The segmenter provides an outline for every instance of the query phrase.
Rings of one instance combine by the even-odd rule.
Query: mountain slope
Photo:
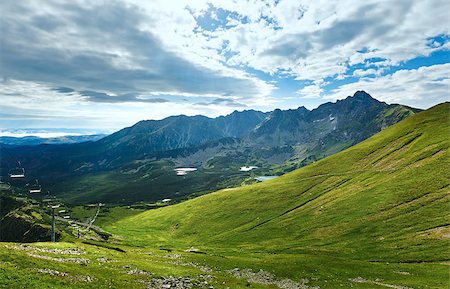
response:
[[[311,146],[324,145],[329,142],[344,142],[349,145],[356,143],[393,124],[421,110],[399,105],[389,105],[373,98],[364,91],[357,91],[354,95],[333,103],[326,103],[311,111],[303,107],[293,110],[283,110],[277,109],[270,113],[248,110],[214,118],[210,118],[202,116],[175,116],[156,121],[154,120],[141,121],[131,127],[123,129],[97,142],[106,155],[115,156],[125,153],[134,157],[140,157],[157,152],[198,146],[224,138],[243,138],[243,144],[247,146],[263,147],[271,147],[301,145]]]
[[[288,110],[284,111],[278,110],[273,111],[266,119],[246,136],[246,142],[266,146],[274,146],[310,144],[311,147],[315,144],[323,145],[326,143],[339,141],[354,144],[363,140],[391,125],[419,111],[411,108],[396,104],[390,105],[372,98],[370,95],[363,91],[357,91],[354,95],[342,100],[339,100],[335,103],[326,103],[311,111],[303,107],[293,110]]]
[[[136,245],[149,244],[174,247],[233,248],[245,251],[321,254],[375,262],[427,262],[448,261],[449,233],[448,205],[450,200],[448,175],[449,159],[449,103],[445,103],[409,118],[340,153],[271,181],[239,188],[223,190],[176,205],[143,213],[123,220],[108,228],[127,237],[124,242]]]
[[[235,138],[239,138],[246,134],[265,118],[266,113],[252,110],[238,112],[236,111],[228,115],[215,118],[210,118],[203,116],[194,116],[190,117],[182,115],[170,117],[157,121],[153,120],[141,121],[129,128],[123,129],[99,141],[97,144],[104,147],[104,151],[122,151],[134,156],[138,153],[140,156],[154,152],[199,146],[208,142],[230,137]]]

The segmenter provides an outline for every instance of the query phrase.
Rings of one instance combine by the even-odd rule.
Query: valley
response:
[[[176,116],[157,121],[143,121],[94,142],[72,144],[2,147],[2,168],[14,168],[19,159],[28,172],[26,183],[36,179],[51,192],[69,203],[78,204],[89,202],[106,202],[120,204],[131,204],[137,202],[153,202],[167,198],[182,200],[193,194],[204,193],[255,182],[255,177],[278,176],[338,152],[365,139],[387,127],[420,111],[411,107],[380,102],[362,90],[353,95],[333,103],[326,103],[311,111],[303,107],[293,110],[277,110],[267,113],[252,110],[237,112],[217,118]],[[197,171],[179,177],[173,170],[182,167],[194,167]],[[256,170],[240,171],[242,166],[258,166]],[[2,178],[7,178],[8,170],[2,170]]]

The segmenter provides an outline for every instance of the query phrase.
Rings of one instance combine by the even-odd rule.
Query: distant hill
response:
[[[0,144],[18,146],[30,145],[51,144],[67,144],[84,142],[91,141],[96,141],[108,135],[104,134],[94,134],[92,135],[71,135],[63,136],[59,137],[45,138],[34,136],[17,137],[1,136],[0,139]]]
[[[251,252],[278,254],[309,254],[313,256],[327,256],[331,260],[338,257],[369,262],[398,263],[447,262],[450,233],[448,218],[449,190],[450,184],[448,176],[450,141],[448,137],[450,103],[445,103],[411,117],[342,152],[270,181],[232,189],[226,189],[161,209],[148,211],[115,223],[109,229],[124,236],[126,244],[143,246],[150,244],[164,248],[203,248],[214,251],[226,248],[242,253]]]

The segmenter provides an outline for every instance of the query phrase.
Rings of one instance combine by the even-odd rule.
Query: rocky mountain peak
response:
[[[375,99],[370,95],[364,91],[356,91],[353,96],[348,98],[354,100],[361,102],[376,102],[380,103],[379,101]]]

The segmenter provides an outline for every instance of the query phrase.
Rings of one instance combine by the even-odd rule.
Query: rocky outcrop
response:
[[[24,202],[19,201],[11,197],[0,196],[1,200],[0,230],[0,241],[13,242],[33,242],[50,241],[51,231],[51,227],[50,222],[45,223],[51,219],[47,216],[43,216],[43,213],[36,211]],[[59,232],[56,232],[56,240],[60,239],[61,235]]]

